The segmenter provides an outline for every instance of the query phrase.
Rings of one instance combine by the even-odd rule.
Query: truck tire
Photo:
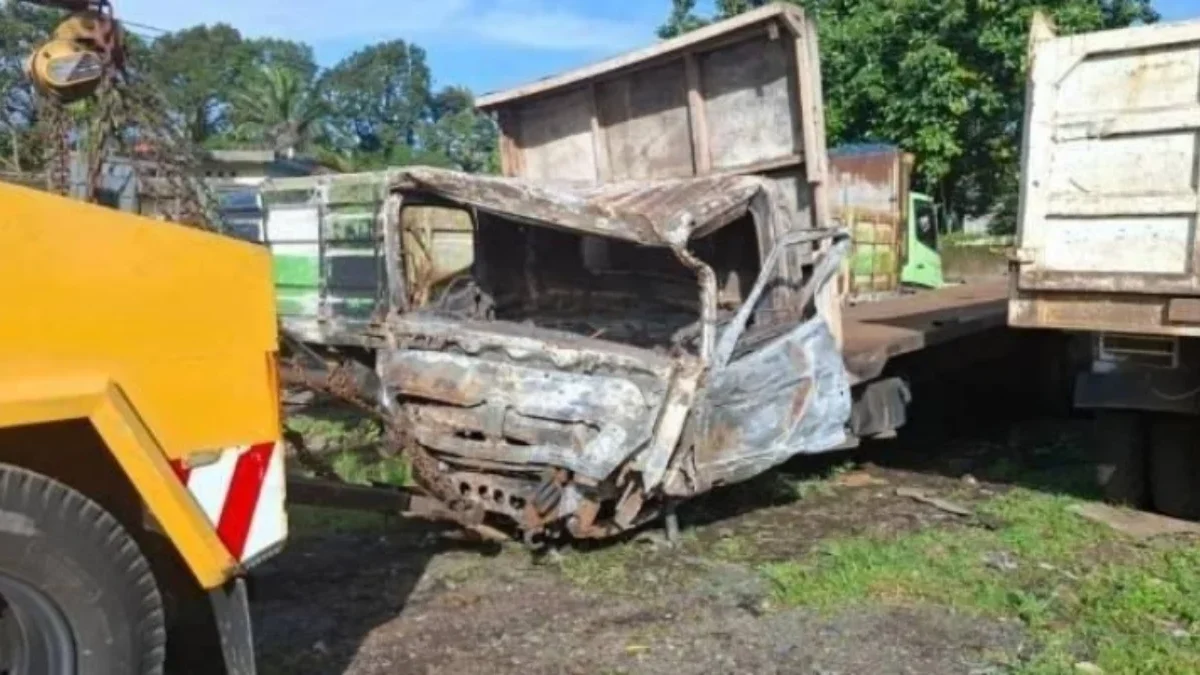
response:
[[[1183,519],[1200,520],[1200,440],[1196,435],[1200,428],[1196,419],[1184,416],[1156,415],[1151,423],[1150,432],[1151,443],[1150,476],[1151,490],[1154,509],[1162,514]]]
[[[0,464],[0,675],[109,675],[113,674],[162,675],[166,635],[161,597],[148,561],[119,522],[95,502],[59,482],[21,468]]]
[[[1149,504],[1146,427],[1141,413],[1129,411],[1099,410],[1093,423],[1093,446],[1097,453],[1097,482],[1107,502],[1141,508]]]

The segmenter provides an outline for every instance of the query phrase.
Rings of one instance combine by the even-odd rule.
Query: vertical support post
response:
[[[801,13],[802,34],[794,39],[794,48],[800,104],[804,161],[807,179],[812,193],[814,220],[818,227],[826,226],[829,215],[826,197],[827,169],[828,158],[825,137],[825,122],[817,36],[815,26]]]
[[[590,109],[590,120],[595,169],[595,178],[598,183],[604,184],[612,181],[612,171],[604,129],[601,125],[596,86],[594,82],[589,87]]]
[[[402,313],[408,309],[408,293],[404,261],[406,254],[403,243],[402,220],[403,199],[401,195],[393,193],[386,198],[383,207],[384,216],[383,223],[383,258],[385,274],[384,283],[387,287],[388,309],[390,313]]]
[[[798,11],[796,26],[800,29],[793,42],[800,107],[805,173],[810,192],[813,223],[816,227],[831,227],[829,207],[827,197],[827,181],[828,163],[817,29],[803,11]],[[850,284],[830,283],[815,299],[818,309],[827,318],[829,327],[839,348],[845,343],[841,315],[844,297],[843,289]],[[826,239],[819,247],[820,252],[826,253],[830,244]]]
[[[520,129],[519,117],[514,111],[507,109],[502,109],[498,112],[497,121],[500,131],[500,143],[501,169],[502,175],[510,177],[520,176],[523,171],[523,161],[522,150],[519,143]]]
[[[694,174],[698,176],[708,175],[712,170],[712,160],[710,144],[710,137],[699,69],[694,52],[684,53],[683,59],[685,72]]]

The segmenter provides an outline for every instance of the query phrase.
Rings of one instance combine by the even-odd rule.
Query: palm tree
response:
[[[316,87],[292,69],[276,66],[264,66],[252,74],[233,97],[234,134],[239,140],[267,145],[283,155],[291,157],[311,139],[323,111],[322,103]]]

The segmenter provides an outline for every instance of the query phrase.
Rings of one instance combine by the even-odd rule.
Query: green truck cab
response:
[[[937,288],[944,285],[942,258],[939,252],[939,234],[941,230],[940,207],[929,195],[910,191],[907,209],[907,223],[905,228],[906,252],[900,278],[902,284],[930,288]]]

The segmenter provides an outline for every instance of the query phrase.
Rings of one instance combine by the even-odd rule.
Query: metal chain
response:
[[[439,467],[438,461],[417,443],[412,440],[398,420],[393,416],[379,410],[377,406],[363,400],[350,370],[342,365],[333,367],[324,382],[318,381],[308,375],[303,366],[295,359],[284,361],[283,366],[298,381],[312,391],[326,394],[350,404],[383,424],[387,443],[390,450],[407,458],[419,485],[444,503],[460,523],[469,527],[482,524],[485,512],[481,507],[465,498],[458,492],[457,487]]]
[[[167,201],[166,217],[174,222],[212,231],[216,217],[215,199],[200,175],[197,148],[182,135],[168,116],[165,100],[149,81],[131,74],[114,70],[106,73],[93,98],[94,112],[86,122],[87,134],[76,134],[78,165],[84,172],[81,199],[95,203],[102,187],[103,170],[109,157],[119,154],[128,157],[140,197],[149,192],[160,206]],[[68,108],[54,97],[39,94],[39,117],[45,138],[48,189],[62,195],[71,195],[71,139],[74,126]]]
[[[36,106],[39,130],[45,155],[46,175],[46,190],[64,196],[70,195],[70,182],[69,171],[70,153],[69,144],[70,120],[63,106],[56,100],[39,92],[36,96],[37,101]]]

